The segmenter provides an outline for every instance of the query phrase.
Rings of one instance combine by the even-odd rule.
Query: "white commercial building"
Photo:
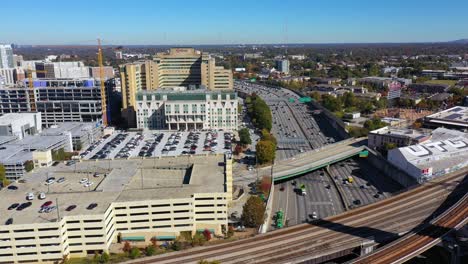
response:
[[[432,138],[420,144],[390,150],[388,153],[388,161],[399,168],[405,171],[411,176],[421,183],[431,179],[460,169],[468,165],[468,134],[459,131],[442,128],[438,128],[432,132]]]
[[[13,60],[13,51],[11,45],[7,44],[0,44],[0,69],[5,68],[12,68],[15,66]]]
[[[15,136],[19,139],[23,139],[26,135],[33,135],[42,131],[41,112],[33,112],[31,113],[10,113],[0,116],[0,136]]]
[[[211,91],[200,89],[187,91],[184,87],[178,87],[171,89],[160,89],[153,91],[142,91],[137,94],[137,127],[141,129],[158,129],[181,130],[204,129],[217,129],[236,130],[238,125],[238,100],[236,92],[220,91]]]
[[[4,86],[11,86],[15,84],[15,77],[14,79],[15,73],[15,68],[0,68],[0,75],[2,79],[1,81]]]
[[[15,185],[19,188],[15,191],[4,189],[0,191],[0,198],[4,205],[0,210],[0,263],[58,263],[64,258],[81,257],[98,252],[108,252],[112,244],[128,241],[138,243],[142,246],[150,244],[153,239],[160,242],[174,240],[183,232],[195,233],[207,230],[220,236],[228,229],[228,204],[232,198],[232,159],[223,156],[208,155],[191,157],[188,164],[186,158],[170,158],[137,160],[125,160],[98,162],[84,161],[73,166],[62,168],[52,167],[27,175],[25,183]],[[63,178],[63,182],[44,185],[47,175],[53,175],[56,179]],[[41,205],[48,200],[53,201],[48,212],[37,212]],[[94,183],[86,188],[81,180],[88,172],[99,177],[90,176],[88,182]],[[8,210],[9,205],[20,202],[22,209]],[[28,206],[25,193],[33,192],[34,198]],[[44,200],[36,199],[42,191],[48,197]]]

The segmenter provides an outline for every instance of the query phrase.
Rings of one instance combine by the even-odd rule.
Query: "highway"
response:
[[[286,226],[291,226],[307,222],[307,221],[312,219],[311,215],[315,212],[318,218],[323,218],[341,213],[344,211],[339,195],[330,178],[323,170],[319,170],[307,174],[299,178],[295,179],[296,185],[292,185],[292,180],[280,183],[276,185],[274,190],[273,211],[272,209],[273,214],[279,210],[283,210],[286,220]],[[303,183],[306,187],[307,195],[303,196],[294,190]],[[270,226],[270,230],[275,228]]]
[[[313,114],[313,109],[309,109],[307,105],[298,102],[299,96],[296,94],[286,89],[276,89],[252,83],[242,82],[235,82],[235,88],[236,90],[250,94],[254,93],[260,96],[268,105],[272,113],[273,122],[271,131],[278,141],[278,149],[276,153],[276,161],[289,159],[301,153],[316,149],[331,143],[341,140],[337,133],[326,123],[317,118]],[[289,101],[290,97],[294,102]]]
[[[468,168],[455,173],[449,174],[402,193],[375,203],[312,223],[302,224],[237,241],[215,245],[195,248],[180,252],[176,252],[134,261],[134,263],[195,263],[201,259],[210,260],[219,260],[222,264],[233,263],[284,263],[299,262],[319,258],[324,261],[328,261],[327,256],[352,248],[357,248],[365,242],[371,240],[377,243],[384,243],[398,235],[402,235],[412,230],[423,222],[427,221],[442,213],[455,203],[467,192],[468,186],[466,179]]]

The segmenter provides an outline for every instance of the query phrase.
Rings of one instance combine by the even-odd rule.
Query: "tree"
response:
[[[275,145],[272,141],[266,140],[261,140],[257,143],[256,148],[256,155],[258,163],[261,164],[270,163],[274,161],[275,157],[275,153],[276,149]]]
[[[110,257],[108,253],[107,252],[103,252],[100,257],[100,263],[108,263],[110,259]]]
[[[234,155],[239,155],[242,151],[242,146],[240,145],[236,145],[235,149],[234,150]]]
[[[24,164],[26,172],[32,171],[34,168],[34,164],[32,160],[29,160],[24,163]]]
[[[206,241],[205,237],[204,236],[204,235],[199,232],[197,232],[193,235],[191,243],[192,246],[202,246]]]
[[[0,164],[0,185],[2,185],[4,187],[8,185],[9,183],[9,182],[6,178],[6,173],[5,168],[3,164]]]
[[[203,231],[203,235],[206,240],[206,241],[210,241],[212,236],[211,237],[211,233],[210,230],[206,229]]]
[[[246,146],[252,143],[249,131],[247,128],[243,128],[239,130],[239,141],[242,146]]]
[[[265,140],[273,142],[275,146],[277,145],[277,141],[273,134],[271,134],[268,130],[264,129],[262,130],[261,131],[261,139],[264,140]]]
[[[260,190],[266,195],[268,194],[271,188],[271,177],[267,176],[263,176],[260,183]]]
[[[242,112],[243,107],[241,103],[238,103],[238,114],[241,114]]]
[[[136,247],[132,247],[129,253],[129,257],[132,259],[134,259],[138,258],[141,254],[140,249],[139,249]]]
[[[344,93],[343,98],[344,107],[348,108],[356,105],[356,99],[353,93],[349,92],[345,92],[347,93]]]
[[[228,227],[227,236],[228,238],[232,237],[234,234],[234,228],[231,226]]]
[[[241,219],[245,226],[257,228],[259,226],[264,222],[265,208],[263,201],[260,197],[256,196],[251,196],[247,201],[243,207],[243,211],[242,214]]]
[[[148,256],[152,256],[156,254],[156,250],[155,246],[151,245],[150,245],[146,247],[145,251],[145,255]]]
[[[365,128],[370,131],[375,130],[382,127],[387,126],[387,123],[383,122],[382,122],[380,118],[374,118],[370,120],[367,120],[364,124],[364,128]]]
[[[125,241],[123,248],[122,247],[123,252],[128,253],[130,252],[132,248],[129,242],[127,241]]]
[[[320,101],[321,97],[319,93],[317,92],[319,91],[312,91],[314,92],[310,93],[311,98],[315,99],[316,101]]]
[[[178,251],[182,249],[182,245],[180,241],[177,240],[175,241],[171,244],[171,249],[175,251]]]

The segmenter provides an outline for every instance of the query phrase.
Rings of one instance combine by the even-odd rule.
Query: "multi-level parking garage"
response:
[[[230,151],[233,145],[231,145],[233,134],[232,132],[216,131],[180,132],[158,131],[153,131],[149,132],[117,132],[107,137],[100,140],[81,153],[81,158],[85,159],[108,159],[121,158],[175,156],[188,154],[192,155],[199,154],[221,154]]]

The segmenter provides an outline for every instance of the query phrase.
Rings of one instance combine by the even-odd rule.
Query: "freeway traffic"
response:
[[[365,242],[383,243],[407,232],[418,226],[421,222],[439,215],[456,202],[467,192],[467,169],[446,175],[390,198],[312,223],[303,224],[271,232],[254,237],[228,243],[196,248],[181,252],[176,252],[135,261],[135,263],[195,263],[200,260],[218,260],[224,263],[282,263],[301,262],[313,259],[318,259],[325,261],[332,259],[335,253],[360,247]]]

